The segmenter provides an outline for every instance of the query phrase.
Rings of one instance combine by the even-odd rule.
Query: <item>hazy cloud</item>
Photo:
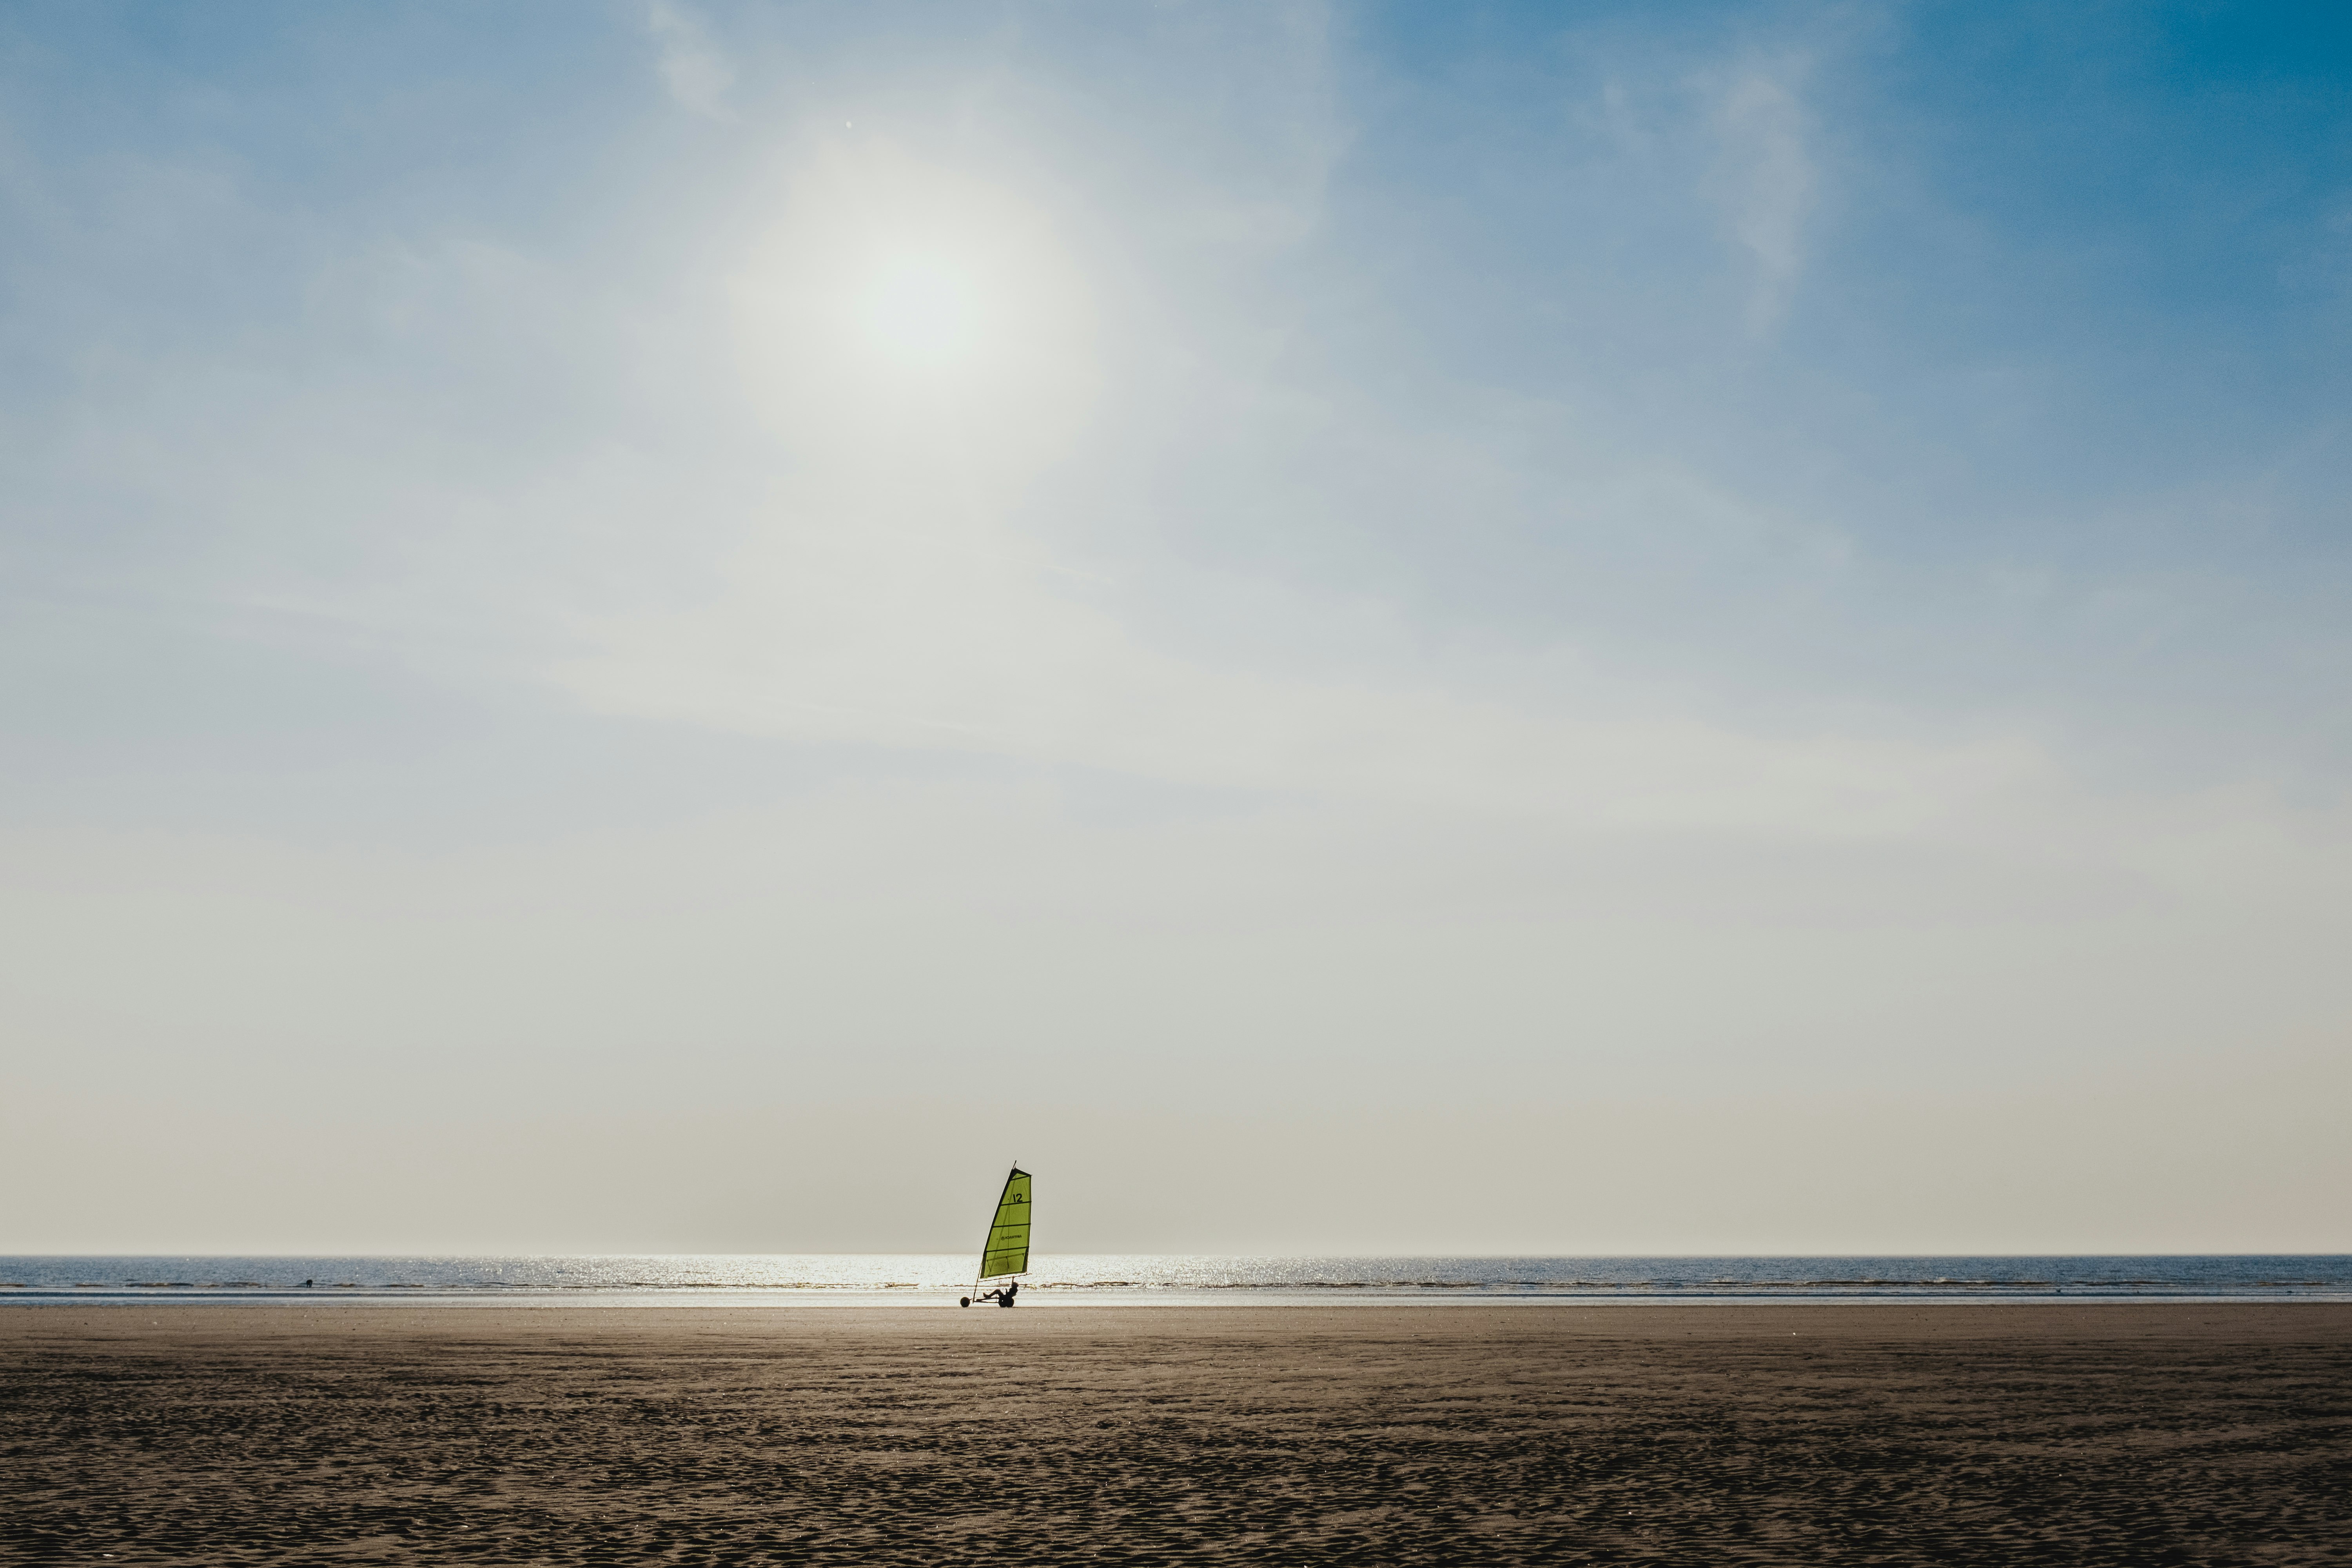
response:
[[[659,47],[658,69],[665,86],[676,102],[698,114],[719,119],[727,118],[726,95],[735,80],[735,68],[710,39],[705,23],[696,13],[673,0],[652,0],[646,10],[646,26]]]
[[[1770,68],[1751,65],[1738,71],[1718,89],[1712,121],[1719,153],[1706,189],[1724,215],[1731,235],[1751,258],[1755,276],[1745,316],[1749,332],[1759,335],[1771,331],[1784,313],[1803,269],[1805,223],[1817,200],[1818,172],[1807,146],[1808,116],[1799,92],[1806,74],[1802,63],[1783,62]]]
[[[320,1190],[383,1246],[523,1245],[467,1194],[561,1169],[506,1213],[549,1247],[952,1245],[917,1194],[956,1181],[949,1131],[987,1119],[1095,1195],[1055,1245],[1598,1247],[2210,1245],[2339,1245],[2347,1149],[2308,1132],[2348,1010],[2345,778],[2308,738],[2338,730],[2352,573],[2294,518],[2336,516],[2340,424],[2332,288],[2240,289],[2215,258],[2329,232],[2347,177],[2329,122],[2264,121],[2263,78],[2222,117],[2161,82],[2080,122],[2158,126],[2185,175],[2094,214],[2055,186],[2036,105],[2086,89],[2068,55],[1992,119],[1906,58],[1907,11],[1866,51],[1831,48],[1799,13],[1601,16],[1563,49],[1556,13],[1196,5],[1124,9],[893,4],[764,11],[723,33],[685,6],[522,12],[495,49],[448,23],[344,39],[232,10],[201,61],[53,7],[8,13],[0,56],[0,741],[3,1165],[55,1245],[308,1244],[327,1205],[276,1199],[337,1140],[373,1154]],[[607,1166],[599,1152],[761,1149],[802,1139],[870,1202],[835,1229],[782,1232],[768,1156]],[[1163,1201],[1200,1147],[1299,1201],[1221,1233]],[[1441,1152],[1458,1190],[1511,1194],[1479,1224],[1399,1206],[1397,1148]],[[2232,227],[2231,170],[2278,167],[2313,210]],[[71,1150],[122,1128],[149,1163],[68,1183]],[[2139,166],[2079,137],[2064,148],[2101,190]],[[2023,43],[2000,7],[1928,17]],[[1849,174],[1904,201],[1840,204]],[[1608,1190],[1606,1221],[1555,1197]],[[1850,1149],[1901,1178],[1851,1181]],[[259,1228],[197,1235],[232,1207]]]

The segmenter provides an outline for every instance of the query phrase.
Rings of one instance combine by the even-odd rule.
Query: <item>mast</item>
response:
[[[977,1295],[980,1283],[989,1279],[1018,1276],[1028,1271],[1031,1234],[1032,1177],[1015,1163],[1007,1174],[983,1247],[972,1292]]]

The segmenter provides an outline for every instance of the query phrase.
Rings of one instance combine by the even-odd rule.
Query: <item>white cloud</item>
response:
[[[696,113],[720,120],[729,117],[725,99],[736,78],[732,65],[710,40],[700,18],[673,0],[653,0],[647,10],[647,27],[659,45],[658,69],[666,87],[676,102]]]
[[[1713,120],[1719,153],[1706,189],[1722,210],[1732,235],[1751,258],[1756,274],[1748,304],[1747,323],[1752,334],[1768,334],[1783,315],[1803,267],[1804,222],[1815,205],[1819,174],[1807,145],[1807,116],[1796,88],[1803,74],[1801,64],[1786,63],[1769,68],[1752,64],[1720,88]]]
[[[720,597],[690,610],[611,618],[580,627],[601,649],[557,667],[556,678],[590,708],[793,739],[998,756],[1105,770],[1155,783],[1526,816],[1591,827],[1672,827],[1838,837],[1907,832],[1968,814],[1988,796],[2039,787],[2051,766],[2032,746],[2010,740],[1932,742],[1748,733],[1654,708],[1633,716],[1520,704],[1455,689],[1434,676],[1315,679],[1197,660],[1147,646],[1112,614],[1059,592],[1051,557],[989,519],[953,518],[948,494],[907,499],[908,515],[878,515],[849,486],[779,501],[776,534],[745,550]]]

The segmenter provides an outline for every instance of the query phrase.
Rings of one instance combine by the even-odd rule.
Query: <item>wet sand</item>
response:
[[[32,1563],[2352,1563],[2352,1304],[1696,1308],[1354,1305],[1332,1308],[1059,1307],[1049,1302],[1006,1311],[920,1306],[738,1308],[13,1307],[0,1313],[0,1559]]]

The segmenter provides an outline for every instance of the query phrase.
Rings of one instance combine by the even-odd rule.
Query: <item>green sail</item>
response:
[[[1028,1269],[1031,1226],[1031,1175],[1016,1167],[1012,1170],[1000,1199],[982,1255],[979,1278],[982,1279],[1023,1273]]]

